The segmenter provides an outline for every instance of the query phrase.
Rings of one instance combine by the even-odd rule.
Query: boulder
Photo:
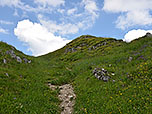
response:
[[[16,58],[17,62],[22,63],[22,59],[18,56],[16,56]]]
[[[26,63],[28,63],[28,59],[24,58],[23,57],[23,61]]]
[[[131,62],[133,58],[134,57],[129,57],[128,61]]]
[[[3,63],[6,64],[7,64],[7,60],[5,59],[3,59]]]
[[[12,58],[16,58],[16,56],[13,50],[10,50],[6,51],[6,54],[10,55]]]
[[[103,68],[95,68],[93,71],[93,75],[99,80],[103,80],[105,82],[110,81],[108,80],[112,77],[110,77],[108,71]]]
[[[31,63],[33,61],[29,60],[28,63]]]
[[[145,36],[148,37],[152,37],[152,34],[149,32],[147,32]]]

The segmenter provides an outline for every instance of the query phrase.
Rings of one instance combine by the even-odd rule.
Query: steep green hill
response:
[[[74,114],[83,114],[87,113],[91,114],[115,114],[122,113],[133,114],[138,113],[145,114],[150,114],[152,109],[152,66],[152,38],[145,36],[136,40],[135,40],[130,43],[126,43],[121,40],[117,40],[112,38],[104,38],[85,35],[74,40],[68,44],[64,47],[54,52],[36,58],[25,55],[14,48],[2,42],[0,44],[0,113],[4,114],[9,113],[40,113],[51,113],[53,114],[60,113],[61,109],[59,107],[60,102],[57,96],[59,92],[59,89],[55,90],[50,90],[47,84],[50,83],[56,85],[60,85],[69,83],[73,85],[76,96],[76,103],[74,107]],[[108,75],[109,79],[105,81],[97,79],[93,73],[94,69],[104,69],[107,73],[104,75]],[[18,61],[20,57],[22,61]],[[17,55],[14,58],[13,54]]]

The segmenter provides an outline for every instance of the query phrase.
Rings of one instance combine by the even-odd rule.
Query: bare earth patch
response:
[[[53,90],[54,90],[58,87],[59,87],[60,91],[59,90],[59,95],[58,96],[61,101],[62,101],[60,105],[60,107],[62,110],[61,114],[72,114],[73,112],[73,107],[75,103],[76,95],[74,93],[72,85],[68,84],[62,85],[63,86],[57,86],[49,84],[49,87]]]

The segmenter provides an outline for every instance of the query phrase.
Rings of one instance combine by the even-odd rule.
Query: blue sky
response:
[[[111,37],[119,39],[122,39],[127,42],[131,42],[130,41],[146,34],[146,32],[152,32],[151,28],[152,26],[152,0],[0,0],[0,40],[12,45],[18,49],[26,54],[36,56],[42,55],[53,51],[62,47],[67,43],[79,36],[88,34],[91,35],[105,37]]]

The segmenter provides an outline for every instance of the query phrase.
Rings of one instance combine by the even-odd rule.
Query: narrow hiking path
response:
[[[75,103],[76,95],[74,93],[72,85],[68,84],[67,84],[60,86],[53,85],[49,84],[49,87],[53,90],[57,89],[58,87],[60,89],[58,97],[61,101],[60,106],[61,110],[62,108],[61,114],[72,114],[73,112],[73,107]]]

